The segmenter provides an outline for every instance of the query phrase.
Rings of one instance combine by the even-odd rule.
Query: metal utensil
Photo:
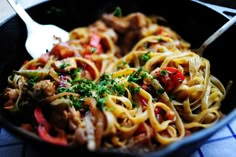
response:
[[[216,5],[200,1],[201,0],[190,0],[192,1],[200,4],[212,9],[213,10],[221,14],[230,20],[228,21],[215,32],[204,41],[199,48],[195,49],[191,49],[195,52],[201,56],[202,56],[205,49],[205,48],[218,38],[221,35],[226,31],[233,25],[234,25],[236,21],[236,10],[234,9],[229,8]],[[235,16],[232,16],[233,13]],[[226,14],[228,13],[232,13],[230,14]]]
[[[201,56],[202,56],[203,53],[206,47],[209,45],[221,35],[230,27],[234,24],[235,24],[236,20],[236,15],[228,21],[215,32],[203,42],[199,48],[195,49],[192,50],[195,52]]]
[[[50,51],[53,46],[57,43],[63,41],[67,41],[69,38],[69,33],[66,31],[56,26],[51,24],[45,25],[40,24],[34,21],[27,13],[21,5],[13,0],[7,0],[8,2],[11,6],[24,22],[27,28],[27,37],[25,45],[26,49],[30,55],[34,58],[40,57],[40,56],[48,51]]]

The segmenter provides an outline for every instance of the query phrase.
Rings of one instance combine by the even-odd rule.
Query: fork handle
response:
[[[222,15],[228,19],[231,19],[235,14],[236,16],[236,9],[222,6],[209,3],[205,2],[203,2],[200,0],[190,0],[197,3],[198,3],[211,9],[217,12]]]
[[[213,34],[208,38],[209,39],[205,41],[203,45],[209,45],[214,39],[218,37],[222,34],[227,30],[229,30],[227,29],[236,23],[236,15],[232,18],[221,27]]]
[[[14,1],[15,0],[7,0],[10,5],[19,16],[24,22],[25,23],[28,30],[29,31],[31,31],[32,27],[38,24],[28,15],[28,14],[25,10],[19,3]]]

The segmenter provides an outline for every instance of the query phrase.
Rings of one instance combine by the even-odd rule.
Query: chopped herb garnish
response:
[[[118,64],[117,68],[120,69],[124,67],[126,64],[127,66],[127,62],[126,61],[122,61],[122,63]]]
[[[141,87],[139,86],[134,88],[130,86],[128,86],[128,88],[131,93],[131,94],[135,94],[139,93]]]
[[[114,16],[118,17],[122,17],[122,11],[120,7],[118,5],[115,9],[115,10],[113,14]]]
[[[159,96],[162,95],[165,91],[163,88],[159,87],[157,91],[156,90],[156,94]]]
[[[148,77],[148,73],[147,72],[143,72],[141,75],[142,80],[143,79]]]
[[[97,100],[97,107],[101,110],[103,110],[105,105],[105,103],[107,99],[107,97],[104,97]]]
[[[150,55],[151,51],[146,52],[148,53],[142,54],[140,58],[142,59],[142,61],[146,62],[152,57]]]
[[[134,82],[136,83],[141,80],[142,80],[142,77],[139,76],[142,70],[142,68],[140,68],[135,72],[131,73],[128,78],[129,83],[130,82]]]
[[[58,86],[56,90],[57,93],[70,92],[74,92],[74,90],[72,89],[61,86]]]
[[[132,104],[132,108],[134,108],[138,105],[133,101],[131,102]]]
[[[95,91],[97,86],[94,81],[83,79],[78,79],[73,81],[76,81],[77,84],[72,87],[74,91],[80,95],[80,96],[85,97],[90,97],[94,96],[93,94],[94,92],[92,91]]]
[[[118,96],[124,95],[125,93],[124,83],[123,85],[115,84],[114,85],[112,88],[115,93],[117,93]]]
[[[90,48],[92,49],[90,49],[92,53],[95,53],[96,52],[96,48],[92,47]]]
[[[72,76],[73,78],[77,78],[75,77],[79,74],[77,73],[81,73],[82,70],[80,69],[82,68],[77,68],[77,69],[73,71]]]
[[[167,70],[161,70],[160,75],[162,76],[167,74]]]
[[[71,101],[72,99],[72,104],[70,104],[76,108],[76,109],[80,109],[81,108],[84,101],[83,99],[79,99],[72,96],[70,96]]]
[[[163,41],[163,39],[160,35],[157,39],[159,41]]]
[[[70,65],[68,63],[67,65],[64,61],[60,66],[59,68],[62,69],[66,68],[66,67]]]
[[[31,89],[39,80],[39,77],[33,77],[35,78],[31,78],[28,80],[28,84]]]

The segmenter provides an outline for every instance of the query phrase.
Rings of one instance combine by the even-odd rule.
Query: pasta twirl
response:
[[[152,151],[182,139],[186,136],[204,128],[209,127],[218,121],[223,115],[220,110],[221,102],[226,94],[225,88],[219,80],[211,74],[209,61],[190,50],[190,44],[182,39],[178,34],[168,27],[159,25],[156,19],[138,12],[122,17],[117,17],[112,13],[106,14],[89,26],[74,28],[70,33],[70,39],[66,42],[55,45],[50,52],[45,54],[38,58],[25,62],[20,69],[14,72],[8,79],[8,85],[3,94],[5,103],[1,106],[15,118],[18,125],[37,135],[42,139],[50,143],[61,145],[81,145],[86,147],[90,150],[95,150],[99,148],[131,150],[138,147],[142,151]]]

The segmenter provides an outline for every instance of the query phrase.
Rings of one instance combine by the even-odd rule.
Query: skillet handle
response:
[[[192,0],[190,1],[195,2],[205,6],[219,13],[224,16],[228,19],[230,19],[236,15],[236,9],[225,7],[221,6],[208,3],[200,1],[201,0]]]

